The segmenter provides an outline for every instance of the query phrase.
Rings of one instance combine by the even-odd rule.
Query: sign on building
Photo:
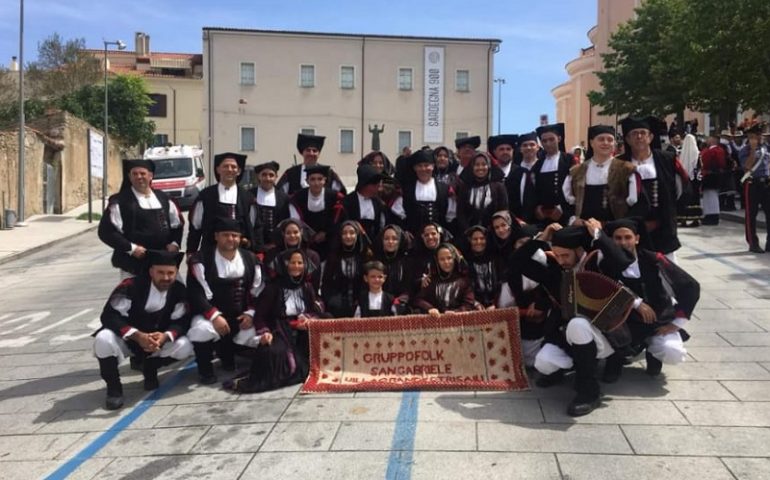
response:
[[[90,129],[88,130],[89,144],[89,158],[90,172],[92,177],[103,179],[104,171],[104,154],[103,135]]]
[[[445,81],[444,64],[444,47],[424,47],[424,136],[423,143],[444,143],[443,129],[444,125],[444,85]]]

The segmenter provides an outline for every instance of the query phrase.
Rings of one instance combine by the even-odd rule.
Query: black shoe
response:
[[[764,250],[757,245],[756,245],[749,247],[749,252],[756,253],[765,253],[765,250]]]
[[[122,408],[124,404],[124,400],[122,395],[116,396],[112,396],[108,393],[105,403],[105,410],[116,410]]]
[[[662,362],[656,358],[648,351],[646,354],[646,373],[651,376],[657,376],[661,373],[662,369]]]
[[[535,383],[539,387],[546,388],[560,384],[564,379],[564,370],[560,370],[548,375],[539,375]]]
[[[608,357],[605,362],[605,366],[602,378],[602,381],[609,384],[617,382],[621,376],[625,360],[624,356],[616,352]]]
[[[199,375],[199,383],[203,385],[210,385],[214,384],[218,382],[218,379],[216,375],[212,373],[213,374],[203,375]]]
[[[216,379],[214,374],[212,362],[213,350],[213,342],[193,342],[198,372],[201,383],[206,384],[214,383],[212,382],[206,383],[202,380],[205,379],[214,378],[215,383]]]
[[[577,395],[567,408],[567,414],[573,417],[577,417],[586,415],[590,413],[601,405],[601,397],[588,398],[584,398],[580,395]]]

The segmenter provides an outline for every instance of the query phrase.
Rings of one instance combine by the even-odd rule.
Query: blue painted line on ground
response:
[[[408,391],[403,393],[401,403],[397,417],[386,474],[386,480],[408,480],[411,475],[411,468],[413,461],[414,445],[418,413],[419,391]]]
[[[696,247],[688,246],[688,248],[708,258],[715,260],[724,265],[732,268],[752,278],[753,279],[764,283],[770,285],[770,279],[758,275],[731,261],[724,258],[719,254],[711,253]]]
[[[75,456],[45,478],[47,480],[58,480],[65,479],[86,461],[92,457],[148,410],[155,402],[161,398],[178,384],[190,370],[194,368],[195,364],[194,360],[187,364],[171,378],[167,381],[163,382],[160,387],[138,403],[131,411],[119,420],[82,450],[75,455]]]

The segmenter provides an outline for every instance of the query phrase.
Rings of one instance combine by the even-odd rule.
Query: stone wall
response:
[[[66,212],[87,202],[88,146],[88,128],[101,134],[101,130],[93,128],[87,123],[65,112],[55,112],[27,124],[25,142],[25,217],[44,212],[44,174],[46,161],[58,168],[58,198],[55,199],[56,213]],[[18,148],[18,130],[0,132],[0,193],[5,192],[6,200],[10,193],[10,201],[4,207],[17,210]],[[121,153],[116,143],[111,141],[108,164],[109,194],[117,191],[122,180]],[[101,179],[92,179],[92,194],[94,199],[100,198],[102,189]]]
[[[28,128],[25,131],[25,217],[42,213],[43,207],[43,178],[42,173],[45,142],[35,131]],[[19,158],[18,151],[18,131],[0,131],[0,208],[18,211],[18,177],[19,169],[18,162]]]

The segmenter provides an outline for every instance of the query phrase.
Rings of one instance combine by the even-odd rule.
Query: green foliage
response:
[[[611,52],[603,56],[605,71],[597,73],[604,91],[589,93],[591,103],[602,107],[602,114],[681,114],[686,107],[714,113],[735,111],[738,105],[760,111],[770,111],[770,64],[767,59],[770,48],[770,3],[766,0],[743,0],[726,4],[721,0],[646,0],[638,10],[636,18],[621,26],[608,42]]]
[[[64,94],[70,94],[83,87],[97,82],[101,76],[102,64],[100,60],[84,50],[86,41],[82,38],[65,41],[55,32],[38,45],[37,61],[30,63],[27,67],[27,74],[33,95],[37,97],[48,98],[54,98]]]
[[[132,146],[152,143],[155,127],[154,122],[146,120],[149,108],[152,104],[145,82],[141,77],[126,75],[119,75],[109,80],[108,88],[108,102],[109,134],[117,138],[126,146]],[[57,102],[57,106],[81,118],[95,126],[103,125],[104,117],[104,85],[89,85],[78,90],[69,95],[61,96]]]
[[[15,100],[10,102],[4,102],[0,103],[0,128],[16,127],[18,125],[19,109],[19,102]],[[47,103],[39,99],[25,99],[25,121],[29,121],[37,118],[43,115],[47,107]]]

